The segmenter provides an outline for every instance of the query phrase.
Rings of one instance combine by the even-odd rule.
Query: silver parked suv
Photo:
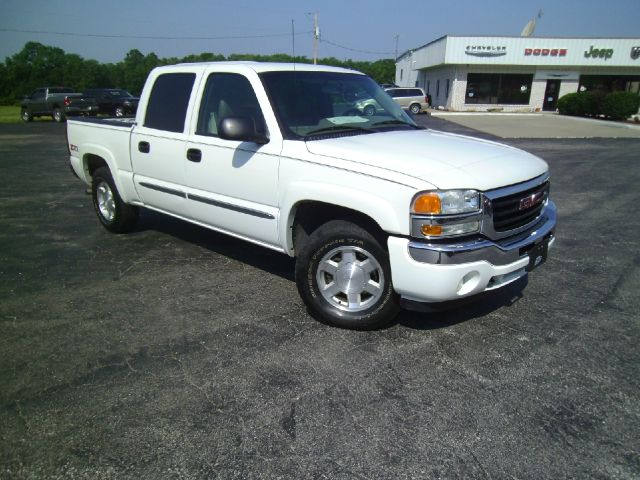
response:
[[[410,110],[412,114],[418,114],[429,106],[427,97],[421,88],[405,88],[400,87],[396,88],[389,88],[385,91],[402,107]]]

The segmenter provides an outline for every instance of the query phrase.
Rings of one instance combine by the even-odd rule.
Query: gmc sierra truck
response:
[[[296,257],[295,277],[298,290],[310,313],[321,321],[344,328],[363,329],[379,328],[392,320],[402,306],[416,309],[476,295],[505,286],[524,276],[544,262],[555,237],[556,207],[549,197],[549,169],[543,160],[516,148],[489,141],[420,128],[369,76],[346,69],[312,65],[241,62],[179,64],[156,68],[148,75],[135,119],[72,119],[67,124],[71,168],[91,188],[93,203],[99,221],[108,231],[121,233],[133,230],[140,207],[151,209]],[[373,115],[365,114],[351,99],[369,97],[380,106]]]
[[[24,122],[31,122],[34,117],[47,116],[51,116],[53,120],[59,123],[64,122],[67,116],[80,115],[97,115],[99,108],[94,98],[86,98],[80,93],[73,92],[73,89],[66,87],[44,87],[34,90],[29,96],[25,96],[21,104],[21,117]]]

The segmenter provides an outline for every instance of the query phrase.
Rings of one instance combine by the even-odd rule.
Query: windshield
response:
[[[375,82],[366,75],[333,72],[283,71],[262,73],[262,80],[284,134],[285,138],[308,140],[318,139],[337,134],[361,134],[393,129],[413,129],[418,128],[408,114]]]

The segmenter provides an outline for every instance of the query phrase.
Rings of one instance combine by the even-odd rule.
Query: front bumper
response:
[[[539,221],[531,228],[517,235],[496,241],[481,238],[463,242],[435,243],[420,242],[398,237],[389,237],[388,244],[393,285],[395,290],[403,299],[418,302],[445,302],[477,294],[504,286],[526,275],[531,266],[535,266],[530,257],[539,255],[540,247],[546,244],[545,250],[553,245],[557,215],[556,208],[553,202],[549,201]]]

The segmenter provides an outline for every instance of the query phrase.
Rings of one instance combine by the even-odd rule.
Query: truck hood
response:
[[[310,141],[306,142],[307,149],[312,154],[375,167],[414,177],[427,182],[440,189],[466,188],[484,191],[522,182],[543,174],[548,168],[546,162],[533,155],[513,147],[490,141],[431,130],[403,130]]]

